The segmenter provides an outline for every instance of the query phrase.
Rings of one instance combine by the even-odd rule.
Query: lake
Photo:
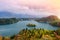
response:
[[[58,29],[58,27],[54,27],[46,23],[41,23],[31,20],[33,21],[20,21],[16,23],[8,25],[0,25],[0,36],[10,36],[18,34],[20,30],[21,31],[23,29],[28,28],[29,29],[33,29],[35,27],[27,27],[26,25],[29,23],[37,24],[36,25],[35,29],[36,28],[42,28],[50,30],[54,30]]]

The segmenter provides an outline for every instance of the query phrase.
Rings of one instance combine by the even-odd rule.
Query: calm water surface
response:
[[[16,34],[20,32],[19,31],[26,28],[31,29],[33,28],[31,27],[29,27],[25,26],[29,23],[31,23],[36,24],[36,28],[42,28],[50,30],[55,30],[59,27],[54,27],[46,23],[39,23],[35,21],[20,21],[14,24],[6,25],[0,25],[0,35],[3,36],[11,36]]]

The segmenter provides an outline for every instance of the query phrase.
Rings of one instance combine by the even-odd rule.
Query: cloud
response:
[[[60,4],[59,0],[58,1],[54,0],[0,0],[0,11],[4,11],[2,10],[6,11],[10,11],[16,13],[20,13],[33,15],[60,15],[59,12],[60,14],[59,9],[60,11]]]

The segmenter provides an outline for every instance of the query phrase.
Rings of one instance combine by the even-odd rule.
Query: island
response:
[[[10,24],[17,23],[19,20],[15,18],[0,18],[0,25],[5,25]]]
[[[27,24],[28,27],[36,27],[36,25],[31,23]]]

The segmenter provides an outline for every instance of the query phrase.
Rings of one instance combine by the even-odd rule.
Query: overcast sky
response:
[[[25,14],[36,15],[58,15],[56,16],[60,17],[60,0],[0,0],[0,11],[8,11],[13,12],[18,14],[19,13]]]

